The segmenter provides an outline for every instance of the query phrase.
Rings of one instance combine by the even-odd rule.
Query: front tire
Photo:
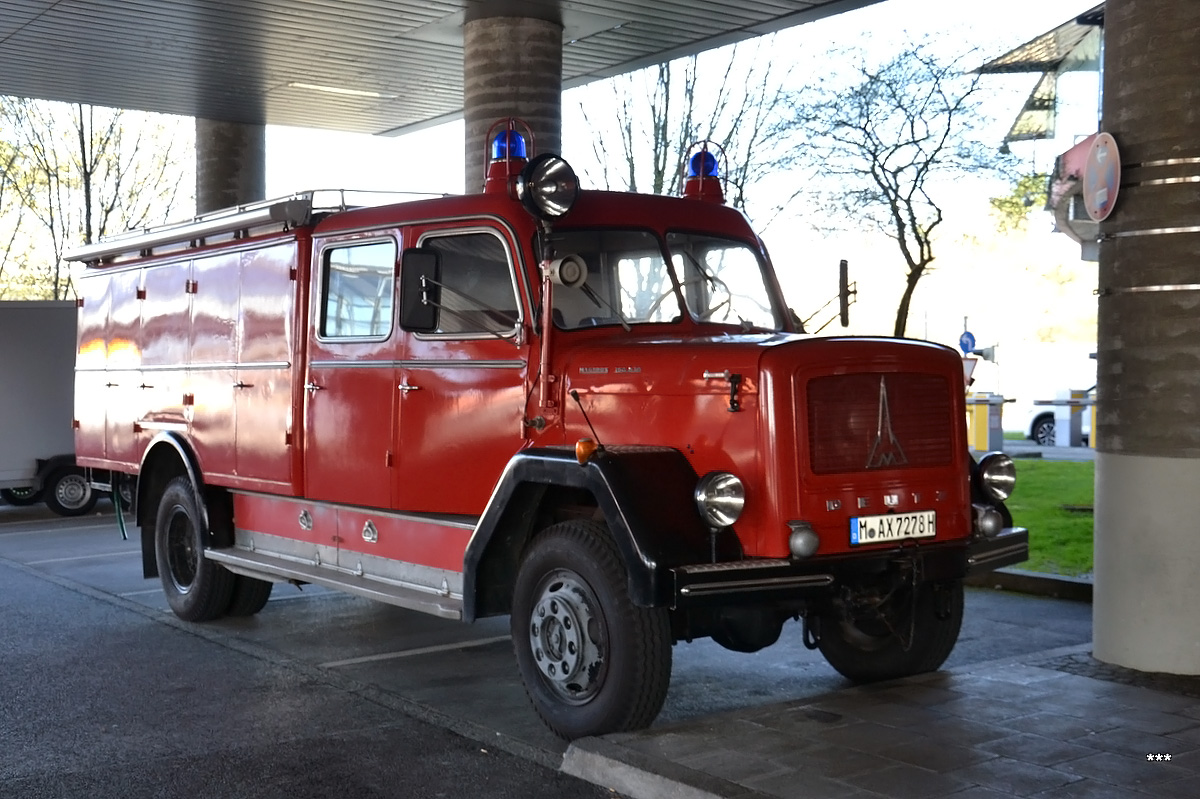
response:
[[[956,644],[963,616],[963,588],[961,580],[943,584],[925,583],[898,591],[875,613],[865,613],[853,618],[847,613],[829,612],[820,617],[819,648],[831,666],[848,679],[860,683],[894,679],[936,670],[942,665]],[[915,606],[912,599],[912,590],[917,592]],[[907,649],[904,639],[912,633]]]
[[[43,491],[44,500],[48,508],[60,516],[73,517],[84,515],[91,511],[98,501],[98,496],[82,468],[71,466],[65,466],[52,472],[45,484]]]
[[[576,520],[552,525],[533,540],[520,567],[514,592],[511,625],[516,657],[525,688],[535,710],[552,731],[568,739],[647,727],[659,713],[669,687],[672,643],[667,609],[636,607],[628,596],[626,569],[605,525],[596,522]]]
[[[156,560],[167,600],[173,612],[182,620],[199,622],[214,620],[224,615],[230,606],[234,588],[234,575],[217,562],[203,557],[208,531],[203,528],[197,500],[190,481],[186,476],[178,476],[168,483],[161,497],[156,517],[154,536]]]

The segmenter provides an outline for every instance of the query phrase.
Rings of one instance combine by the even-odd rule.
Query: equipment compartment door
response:
[[[333,241],[315,241],[305,395],[305,493],[309,498],[372,507],[392,506],[393,465],[392,443],[395,432],[396,396],[394,272],[399,248],[393,235],[374,234]]]

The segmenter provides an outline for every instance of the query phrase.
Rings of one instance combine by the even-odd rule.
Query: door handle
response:
[[[412,391],[419,390],[420,386],[410,385],[406,383],[402,383],[398,385],[398,389],[402,392],[406,393]]]
[[[313,392],[324,389],[323,387],[312,382],[309,382],[304,385],[304,389],[308,391]]]

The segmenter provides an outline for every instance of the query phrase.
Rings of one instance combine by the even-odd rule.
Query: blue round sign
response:
[[[959,344],[964,354],[968,354],[975,349],[976,341],[974,336],[970,332],[964,331],[959,340]]]

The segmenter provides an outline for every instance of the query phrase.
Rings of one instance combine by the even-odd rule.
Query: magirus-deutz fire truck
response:
[[[692,155],[679,198],[583,189],[561,156],[532,153],[532,139],[512,120],[496,125],[483,192],[357,208],[345,193],[310,192],[219,212],[81,247],[69,257],[87,263],[79,303],[75,414],[76,454],[80,465],[134,476],[144,574],[160,577],[169,605],[181,619],[199,622],[261,611],[275,583],[319,584],[454,620],[509,614],[516,658],[532,707],[552,730],[567,738],[645,727],[655,719],[667,694],[674,644],[708,636],[731,650],[751,653],[777,641],[787,621],[842,674],[855,682],[888,679],[939,668],[955,645],[963,615],[963,577],[1026,559],[1029,539],[1003,504],[1015,485],[1013,462],[1000,452],[974,459],[967,447],[962,360],[949,347],[909,339],[808,336],[788,309],[765,248],[743,215],[723,203],[719,148],[703,145]]]

